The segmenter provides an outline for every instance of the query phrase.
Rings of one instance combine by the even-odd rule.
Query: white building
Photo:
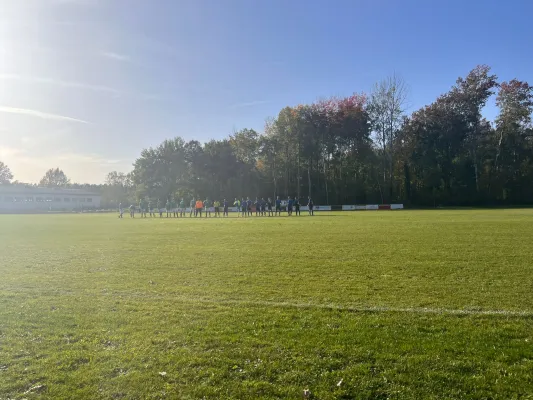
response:
[[[45,188],[15,185],[0,185],[0,213],[34,212],[45,211],[78,211],[99,208],[101,200],[101,195],[77,189],[65,189]]]

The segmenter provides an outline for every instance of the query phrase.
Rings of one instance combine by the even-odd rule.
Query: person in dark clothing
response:
[[[314,205],[313,201],[310,196],[308,199],[308,210],[310,216],[314,215]]]
[[[266,202],[263,197],[260,202],[260,215],[262,216],[266,216]]]
[[[267,202],[267,206],[268,214],[269,217],[273,215],[273,203],[271,198],[268,198]]]
[[[247,201],[243,198],[242,197],[241,206],[242,217],[247,217],[247,207],[248,209]]]
[[[287,203],[287,210],[288,216],[291,216],[293,211],[293,203],[294,205],[293,199],[290,198],[292,197],[289,197]]]
[[[253,203],[251,199],[249,197],[247,200],[247,206],[248,216],[252,216],[252,205]]]
[[[296,199],[295,197],[294,201],[294,205],[295,215],[301,215],[300,208],[300,203],[297,197]]]
[[[225,198],[223,201],[223,217],[228,217],[228,202]]]
[[[281,201],[278,195],[275,202],[275,214],[273,215],[279,214],[280,217],[281,215]]]

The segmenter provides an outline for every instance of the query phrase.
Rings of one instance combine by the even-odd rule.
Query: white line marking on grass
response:
[[[197,303],[230,306],[232,305],[245,306],[268,307],[305,309],[320,309],[325,310],[367,313],[405,313],[428,314],[453,315],[496,316],[521,317],[533,317],[533,311],[527,310],[520,311],[516,310],[489,310],[436,308],[416,307],[400,307],[353,305],[324,304],[302,303],[283,301],[279,302],[262,300],[222,299],[213,299],[202,297],[194,297],[181,295],[173,293],[157,293],[135,292],[107,291],[100,296],[109,297],[132,298],[166,300],[172,300],[184,303]],[[82,293],[77,290],[67,290],[61,289],[48,292],[40,292],[39,296],[89,296],[94,299],[98,299],[98,294],[92,293]],[[22,288],[0,288],[0,292],[15,292],[19,294],[23,292],[28,292],[32,293],[37,289],[33,288]]]
[[[209,304],[232,305],[238,305],[261,306],[285,308],[312,309],[317,309],[354,312],[385,313],[407,313],[430,314],[455,315],[477,315],[533,317],[533,311],[492,310],[480,310],[458,309],[412,307],[401,308],[382,306],[347,306],[332,304],[295,303],[289,302],[258,301],[250,300],[219,300],[200,298],[181,298],[180,300],[184,302],[197,302]]]

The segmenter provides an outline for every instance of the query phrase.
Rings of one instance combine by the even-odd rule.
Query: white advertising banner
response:
[[[356,205],[355,208],[355,210],[366,210],[366,205]]]
[[[331,211],[331,206],[322,206],[316,205],[315,207],[314,205],[314,210],[317,211]]]
[[[347,211],[356,210],[356,205],[342,205],[342,209],[343,211]]]
[[[403,209],[404,208],[403,204],[391,204],[391,210],[399,209]]]
[[[377,210],[379,209],[379,205],[366,205],[366,210]]]

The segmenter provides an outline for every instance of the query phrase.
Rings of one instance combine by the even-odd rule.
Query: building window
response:
[[[47,197],[46,200],[46,202],[52,202],[53,199],[51,197]]]
[[[61,202],[61,199],[59,198],[54,198],[54,200],[52,201],[57,202]]]
[[[92,202],[93,199],[91,198],[87,198],[87,202]]]
[[[26,197],[26,202],[33,202],[34,198],[33,200],[33,197]]]
[[[9,196],[6,196],[5,198],[5,202],[12,202],[14,201],[13,197]]]
[[[15,198],[14,196],[14,201],[17,202],[24,202],[24,198],[22,197],[16,196]]]
[[[64,202],[70,202],[71,201],[70,198],[64,198]]]
[[[37,197],[36,200],[36,202],[44,202],[44,198],[40,197]]]
[[[78,199],[76,198],[72,198],[72,202],[78,202]]]
[[[85,202],[85,198],[81,198],[80,197],[79,202],[84,203]]]

